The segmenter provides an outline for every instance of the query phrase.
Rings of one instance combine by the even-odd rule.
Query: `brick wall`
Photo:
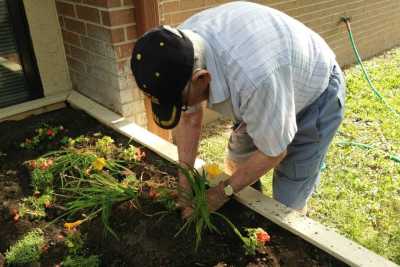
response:
[[[395,46],[400,45],[400,0],[321,0],[317,1],[313,0],[264,0],[262,1],[251,1],[267,5],[282,11],[299,20],[320,34],[337,54],[338,60],[341,65],[348,65],[354,62],[353,53],[349,42],[345,25],[340,22],[340,17],[344,15],[352,17],[352,29],[361,54],[365,58],[371,57]],[[192,15],[207,8],[231,1],[213,0],[160,0],[160,13],[162,24],[177,25]]]
[[[146,127],[146,118],[144,107],[143,97],[137,88],[131,73],[129,63],[131,51],[137,36],[135,29],[134,7],[131,0],[56,0],[57,8],[61,27],[72,81],[75,89],[113,110],[131,119],[140,125]],[[298,19],[317,32],[324,38],[337,54],[338,60],[341,65],[348,65],[354,62],[353,53],[348,39],[345,25],[340,22],[340,17],[344,15],[352,17],[352,28],[361,53],[364,58],[370,57],[400,44],[400,18],[396,15],[400,13],[400,0],[395,0],[262,0],[256,2],[267,5],[280,10]],[[160,16],[161,24],[177,25],[192,15],[204,9],[231,1],[223,0],[160,0]]]
[[[56,0],[56,5],[62,32],[69,68],[74,89],[120,114],[134,121],[142,126],[146,126],[146,117],[144,111],[143,97],[137,88],[131,74],[129,62],[134,42],[136,38],[134,8],[131,0]]]

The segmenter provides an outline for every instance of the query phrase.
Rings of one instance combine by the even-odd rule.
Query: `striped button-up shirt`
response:
[[[210,85],[209,107],[213,108],[222,103],[230,102],[235,119],[246,123],[248,132],[257,148],[265,154],[271,156],[276,156],[283,152],[293,139],[297,131],[296,114],[317,99],[328,85],[330,72],[335,61],[335,55],[322,38],[317,34],[298,21],[277,10],[258,4],[247,2],[232,2],[199,13],[186,20],[179,28],[193,31],[203,38],[205,49],[205,64],[212,77]]]

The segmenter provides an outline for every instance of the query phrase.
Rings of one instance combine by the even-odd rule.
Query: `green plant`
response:
[[[95,173],[90,175],[90,179],[87,179],[85,187],[79,187],[79,178],[71,177],[71,184],[69,188],[64,188],[64,190],[67,194],[66,199],[67,214],[75,214],[85,212],[88,218],[92,218],[101,212],[101,218],[106,230],[117,238],[116,234],[110,227],[109,222],[112,206],[115,204],[130,200],[137,200],[139,193],[139,181],[134,181],[133,175],[128,175],[129,182],[124,181],[120,182],[109,174],[103,171],[104,172]]]
[[[46,215],[45,208],[49,207],[53,201],[53,195],[51,191],[50,191],[45,194],[38,196],[31,196],[27,198],[22,199],[22,203],[20,204],[18,212],[21,217],[28,216],[32,219],[40,219],[45,217]]]
[[[166,208],[168,212],[172,212],[176,211],[177,207],[176,206],[176,195],[175,197],[176,191],[171,189],[170,189],[166,187],[159,187],[157,188],[150,188],[148,194],[149,198],[162,205]]]
[[[131,145],[129,145],[129,146],[121,151],[121,153],[120,157],[124,160],[129,162],[134,161],[136,161],[137,148],[135,146]]]
[[[236,226],[224,215],[218,212],[209,212],[207,202],[207,172],[203,169],[202,173],[198,172],[195,168],[189,168],[189,169],[178,167],[188,180],[192,190],[192,194],[187,196],[188,200],[193,204],[193,212],[181,228],[176,235],[185,229],[187,229],[193,224],[195,228],[195,250],[197,250],[200,243],[203,231],[206,230],[214,231],[219,233],[219,231],[211,221],[211,216],[217,216],[223,219],[228,224],[243,243],[243,246],[247,255],[254,255],[256,251],[264,247],[265,243],[269,241],[269,235],[262,228],[246,228],[246,230],[248,237],[242,235]],[[214,175],[221,173],[214,165],[211,169],[207,167],[208,171],[213,170]]]
[[[87,256],[89,257],[84,256],[74,255],[69,255],[63,260],[62,265],[62,266],[67,267],[96,267],[100,266],[100,261],[99,256],[95,255]]]
[[[112,155],[114,148],[113,143],[114,145],[114,140],[109,136],[104,136],[96,141],[95,145],[95,149],[96,151],[99,155],[107,157]]]
[[[75,138],[68,138],[68,146],[71,147],[78,148],[82,147],[86,147],[90,145],[90,140],[92,140],[88,137],[83,135],[81,135]]]
[[[178,167],[183,174],[186,178],[191,186],[192,192],[181,192],[187,199],[187,200],[193,204],[193,211],[191,215],[177,233],[176,236],[180,234],[183,230],[187,230],[193,225],[195,229],[195,250],[197,250],[202,238],[202,235],[205,230],[219,232],[215,225],[211,221],[211,215],[208,209],[206,190],[207,190],[206,183],[207,185],[206,172],[204,171],[201,173],[194,168],[186,168]]]
[[[26,138],[25,141],[20,144],[20,147],[26,149],[30,150],[41,149],[43,145],[45,148],[50,148],[59,145],[66,145],[68,141],[68,137],[63,135],[66,131],[63,126],[52,126],[44,124],[39,128],[35,129],[35,135],[30,138]]]
[[[36,262],[40,259],[41,250],[45,243],[43,232],[41,229],[37,228],[30,232],[25,235],[22,239],[18,241],[11,247],[6,251],[5,258],[8,265],[23,265]]]
[[[52,190],[54,177],[53,173],[48,170],[44,170],[36,168],[31,172],[31,176],[32,184],[34,191],[37,191],[46,193]]]
[[[268,233],[263,229],[261,228],[245,228],[246,233],[247,231],[247,236],[242,235],[240,231],[238,229],[227,217],[220,213],[216,212],[212,213],[216,215],[217,215],[225,221],[239,238],[242,241],[246,256],[247,255],[255,255],[257,251],[261,251],[265,248],[265,244],[269,242],[270,241],[270,237]]]
[[[81,253],[85,242],[80,231],[68,231],[64,244],[66,245],[69,254],[77,255]]]

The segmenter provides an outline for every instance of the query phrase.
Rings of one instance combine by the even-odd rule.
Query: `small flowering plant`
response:
[[[61,145],[66,145],[68,142],[68,137],[64,136],[67,131],[63,126],[51,126],[44,124],[39,128],[35,129],[35,134],[33,137],[27,138],[20,145],[20,147],[28,150],[43,149],[47,149]]]
[[[122,150],[120,156],[124,161],[131,162],[136,162],[141,161],[145,158],[146,154],[144,150],[138,147],[132,146],[134,145],[129,145],[128,147]]]
[[[103,137],[98,139],[95,144],[95,149],[98,154],[105,157],[110,157],[112,154],[114,150],[114,140],[109,136],[103,136]]]
[[[43,192],[47,192],[52,190],[54,176],[50,169],[53,166],[54,162],[52,158],[37,158],[39,159],[27,161],[26,164],[31,171],[31,179],[32,185],[35,191]]]
[[[220,213],[216,212],[213,213],[221,218],[231,227],[235,234],[239,237],[243,244],[243,248],[245,249],[245,255],[254,255],[258,252],[262,253],[265,249],[266,244],[270,241],[270,237],[268,233],[264,229],[260,228],[246,228],[247,236],[244,236],[238,229],[227,217]]]
[[[269,235],[264,229],[260,228],[248,228],[246,229],[245,229],[248,235],[248,237],[244,237],[242,238],[243,244],[243,246],[247,255],[255,255],[256,251],[263,251],[265,247],[266,244],[270,241],[270,237]]]

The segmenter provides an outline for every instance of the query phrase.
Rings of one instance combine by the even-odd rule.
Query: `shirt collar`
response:
[[[221,69],[222,63],[218,59],[216,52],[207,40],[201,36],[193,30],[182,29],[182,30],[194,44],[195,48],[201,48],[199,50],[204,58],[206,69],[210,72],[211,76],[209,99],[208,104],[211,105],[223,102],[230,97],[229,88],[225,79],[224,73],[222,67]]]

